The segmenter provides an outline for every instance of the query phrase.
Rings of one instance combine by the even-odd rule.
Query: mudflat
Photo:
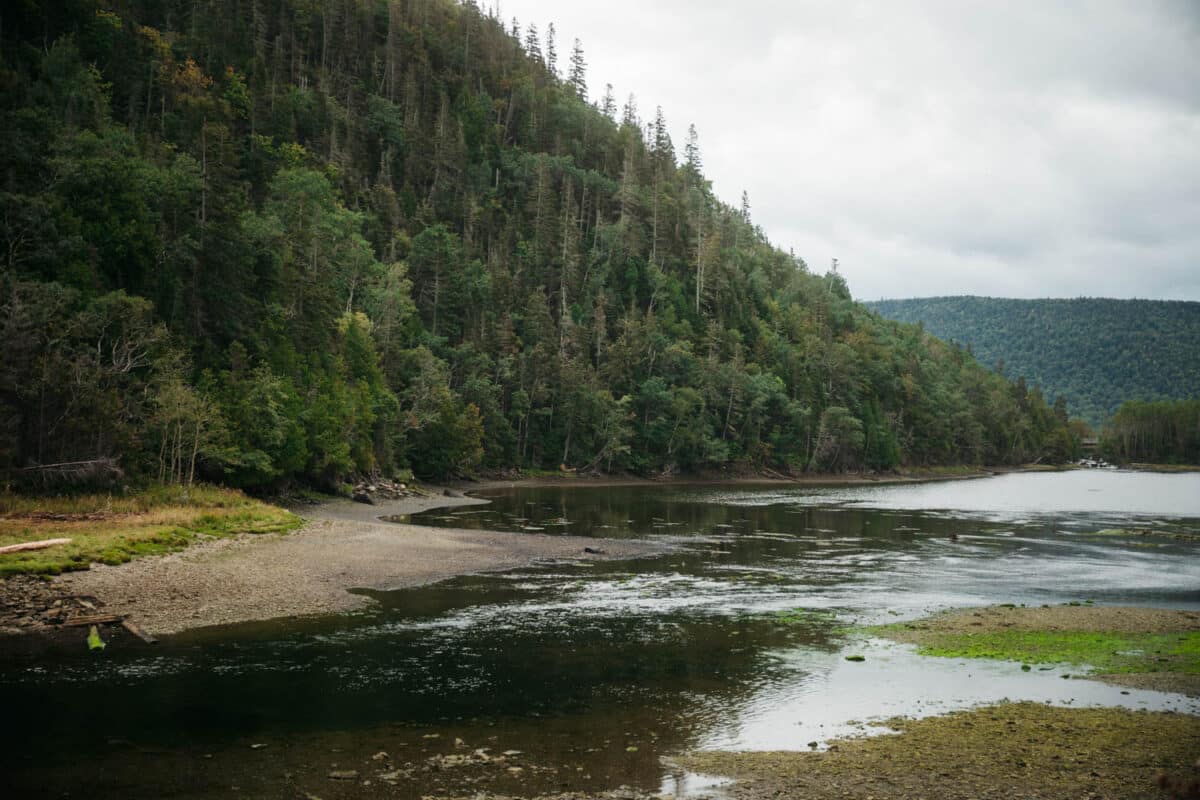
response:
[[[1057,708],[1034,703],[1014,703],[919,720],[895,720],[888,724],[902,733],[844,740],[822,753],[696,753],[681,759],[681,767],[703,773],[733,777],[737,782],[721,793],[733,799],[874,797],[878,800],[925,798],[960,800],[983,798],[1149,798],[1190,797],[1200,773],[1195,761],[1200,753],[1200,717],[1109,709]]]

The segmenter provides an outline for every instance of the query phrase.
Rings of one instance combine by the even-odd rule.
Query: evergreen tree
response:
[[[551,22],[547,27],[545,48],[546,60],[546,66],[552,77],[557,79],[559,75],[557,63],[556,32],[555,25]]]
[[[580,39],[575,39],[571,57],[571,65],[569,77],[569,83],[574,90],[577,97],[587,103],[588,97],[588,91],[586,79],[586,63],[582,46]]]

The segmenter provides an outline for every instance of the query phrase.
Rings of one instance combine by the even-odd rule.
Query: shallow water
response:
[[[491,505],[416,515],[425,524],[657,539],[671,547],[662,556],[621,562],[557,562],[495,576],[463,578],[423,589],[375,594],[380,608],[367,614],[207,629],[169,638],[153,649],[118,637],[99,658],[77,643],[4,645],[0,650],[0,685],[17,725],[5,725],[2,746],[19,758],[8,774],[21,796],[190,797],[294,795],[417,797],[443,789],[460,792],[673,786],[679,779],[659,759],[691,748],[801,749],[898,714],[931,714],[1003,699],[1170,709],[1200,714],[1200,703],[1176,695],[1122,690],[1092,681],[1061,679],[1068,669],[1022,672],[1017,664],[920,658],[908,647],[855,637],[848,626],[916,617],[948,606],[1091,601],[1200,609],[1200,475],[1079,472],[1013,475],[977,481],[826,489],[676,487],[524,489],[488,493]],[[505,763],[523,768],[517,776],[496,765],[426,770],[437,753],[469,753],[480,747],[524,751]],[[334,769],[358,769],[360,781],[330,781]],[[378,777],[408,763],[414,771],[383,784]],[[1110,528],[1137,528],[1147,535],[1098,533]],[[846,662],[847,653],[864,654],[865,663]]]

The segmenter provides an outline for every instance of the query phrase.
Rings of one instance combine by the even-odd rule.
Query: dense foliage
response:
[[[834,470],[1064,458],[1072,447],[1064,410],[980,367],[967,353],[909,326],[884,321],[854,303],[838,274],[812,275],[800,259],[774,248],[751,220],[748,200],[732,208],[711,195],[694,129],[679,154],[660,111],[644,126],[632,96],[619,111],[610,91],[590,103],[584,54],[577,42],[562,76],[555,40],[447,0],[166,0],[70,0],[64,3],[20,3],[4,10],[1,83],[5,148],[0,153],[0,470],[92,459],[117,459],[125,472],[187,482],[198,474],[246,487],[267,487],[295,478],[331,485],[351,474],[410,467],[424,476],[516,467],[668,472],[730,467]]]
[[[1107,457],[1122,463],[1200,464],[1200,400],[1146,403],[1148,402],[1128,401],[1122,405],[1104,432],[1101,443],[1102,449]]]
[[[924,299],[879,301],[867,305],[889,319],[923,324],[931,334],[968,346],[983,363],[1001,366],[1010,375],[1021,375],[1051,396],[1065,395],[1074,414],[1099,429],[1125,400],[1174,400],[1200,397],[1200,303],[1138,300],[1080,299],[1019,300],[978,297],[938,297]]]

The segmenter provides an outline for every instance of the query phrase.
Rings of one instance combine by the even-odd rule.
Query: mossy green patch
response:
[[[86,570],[93,562],[116,566],[142,556],[166,554],[185,548],[202,537],[221,537],[243,533],[279,533],[294,530],[302,524],[302,519],[280,508],[250,498],[239,492],[216,487],[200,486],[184,489],[180,487],[155,487],[125,496],[97,495],[57,497],[28,497],[0,493],[0,546],[53,538],[70,538],[72,543],[41,550],[0,555],[0,576],[19,574],[54,575],[69,571]]]
[[[1200,674],[1200,632],[1188,632],[1150,634],[1006,630],[969,633],[930,631],[922,633],[918,645],[921,655],[960,658],[983,658],[1014,661],[1030,664],[1067,664],[1092,668],[1094,674],[1111,674],[1165,672]],[[870,630],[883,637],[898,626],[881,626]]]

